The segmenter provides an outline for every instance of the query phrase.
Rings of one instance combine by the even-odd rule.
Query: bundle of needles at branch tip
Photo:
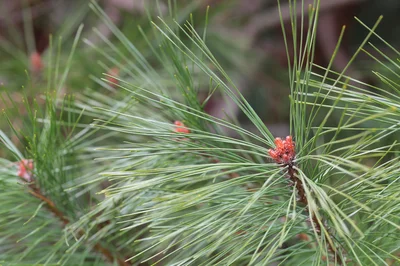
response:
[[[0,48],[19,60],[1,87],[2,113],[0,178],[0,265],[344,265],[400,265],[400,147],[398,142],[400,129],[400,52],[378,35],[381,16],[372,26],[354,19],[365,32],[362,42],[339,71],[335,63],[346,28],[338,34],[327,64],[321,65],[316,59],[320,12],[327,7],[328,0],[300,1],[278,1],[274,7],[287,62],[286,99],[276,104],[287,116],[287,130],[275,131],[247,98],[244,79],[254,71],[244,60],[257,60],[256,53],[243,50],[245,44],[219,32],[229,29],[217,26],[224,14],[237,15],[226,2],[198,1],[94,1],[71,1],[75,18],[61,17],[57,21],[66,20],[60,30],[50,35],[46,48],[35,41],[34,17],[40,15],[40,5],[33,1],[22,3],[20,7],[24,37],[18,36],[17,29],[9,29],[10,43],[0,38]],[[360,55],[370,58],[372,74],[380,81],[373,85],[352,75],[353,64]],[[18,7],[10,4],[12,11]]]

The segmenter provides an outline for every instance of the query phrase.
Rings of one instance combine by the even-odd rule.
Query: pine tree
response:
[[[90,48],[105,57],[99,64],[105,71],[104,77],[93,77],[94,86],[72,96],[62,96],[62,89],[70,74],[72,57],[78,52],[82,28],[77,32],[64,72],[60,75],[60,55],[55,48],[50,49],[46,63],[50,66],[47,75],[48,90],[44,109],[26,99],[27,118],[25,131],[12,131],[26,147],[23,151],[2,131],[0,138],[14,158],[0,160],[0,201],[0,262],[6,265],[147,265],[305,265],[395,265],[400,262],[399,145],[397,141],[400,128],[400,96],[397,82],[400,61],[386,55],[368,40],[374,35],[398,56],[399,52],[375,33],[380,20],[371,28],[359,21],[369,32],[348,65],[363,51],[389,71],[389,75],[375,72],[382,82],[380,87],[372,86],[347,76],[346,68],[341,72],[332,71],[331,67],[344,32],[343,30],[329,65],[324,67],[313,64],[319,4],[317,0],[300,18],[296,18],[296,1],[291,2],[291,36],[287,35],[283,21],[282,25],[289,66],[290,106],[281,106],[290,109],[290,136],[273,136],[207,46],[208,10],[202,33],[195,30],[193,16],[181,24],[175,5],[169,4],[169,16],[155,18],[149,13],[152,27],[138,30],[151,52],[151,57],[142,53],[111,21],[95,1],[90,4],[93,11],[113,33],[117,41],[112,42],[95,30],[106,46],[86,40]],[[216,118],[204,111],[206,104],[217,92],[234,102],[256,129],[256,133],[249,131],[227,113],[226,119]],[[42,58],[33,54],[35,72],[43,71]],[[200,99],[198,92],[208,90],[207,97]],[[289,38],[295,43],[293,51],[289,51]],[[12,127],[10,110],[4,113]],[[227,135],[228,131],[237,133],[238,137]]]

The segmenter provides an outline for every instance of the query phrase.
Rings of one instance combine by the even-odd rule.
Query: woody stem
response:
[[[311,214],[311,222],[315,228],[316,232],[321,236],[322,232],[326,232],[329,234],[328,230],[322,221],[319,221],[315,213],[311,212],[309,205],[308,199],[307,199],[303,183],[302,182],[297,176],[297,172],[293,165],[289,164],[288,166],[287,164],[287,171],[288,177],[295,186],[297,190],[298,196],[299,197],[298,201],[306,206],[307,211]],[[339,265],[343,265],[342,259],[337,251],[337,248],[330,242],[332,241],[327,241],[329,251],[334,255],[336,260]],[[329,238],[333,239],[332,237]]]
[[[40,189],[34,184],[30,184],[29,186],[30,190],[29,193],[33,195],[35,197],[46,203],[46,205],[49,211],[53,213],[58,219],[60,219],[63,224],[63,226],[65,226],[70,223],[70,220],[64,216],[64,215],[56,206],[53,201],[52,201],[41,193]],[[93,248],[96,251],[102,254],[106,259],[112,263],[117,260],[118,265],[121,266],[130,266],[133,265],[129,262],[127,262],[123,259],[115,257],[114,256],[111,251],[104,247],[99,243],[96,243]],[[80,229],[79,234],[81,236],[85,235],[85,231],[81,230]]]

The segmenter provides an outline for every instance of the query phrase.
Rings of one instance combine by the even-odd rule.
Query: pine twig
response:
[[[288,177],[290,180],[296,187],[298,194],[299,198],[298,201],[306,206],[308,212],[311,213],[311,221],[315,227],[316,232],[320,235],[322,234],[322,230],[323,231],[330,233],[324,224],[323,221],[320,222],[315,214],[316,213],[312,213],[308,206],[309,206],[308,200],[305,193],[304,187],[302,182],[297,176],[297,170],[293,168],[295,167],[292,165],[288,165],[287,168],[287,173]],[[342,260],[339,254],[338,253],[336,248],[332,242],[328,240],[328,242],[327,240],[329,250],[333,253],[335,257],[337,262],[341,265],[343,264]]]
[[[274,150],[270,148],[269,152],[270,156],[287,171],[287,176],[291,182],[296,188],[298,195],[298,201],[306,206],[306,210],[312,215],[310,221],[313,225],[315,227],[315,231],[321,236],[323,231],[329,233],[329,231],[324,224],[324,222],[319,220],[315,213],[312,212],[309,207],[309,202],[306,195],[303,182],[297,177],[298,173],[296,169],[294,164],[295,152],[295,144],[292,140],[292,136],[287,136],[285,141],[279,138],[275,139],[276,148]],[[331,241],[332,238],[329,234],[329,238],[327,242],[329,251],[334,255],[335,259],[339,265],[343,265],[342,259],[337,251],[337,249]]]
[[[35,184],[29,184],[30,191],[29,192],[30,194],[39,199],[45,202],[48,209],[58,218],[62,221],[64,226],[66,226],[70,222],[68,218],[66,218],[60,210],[58,210],[53,202],[42,194],[39,189]]]
[[[285,141],[279,138],[275,138],[276,149],[274,150],[270,149],[269,152],[270,156],[279,164],[287,169],[287,176],[290,180],[295,186],[297,190],[298,196],[298,201],[306,206],[307,211],[311,214],[311,222],[314,226],[317,233],[321,235],[323,230],[329,234],[328,230],[323,223],[319,221],[315,213],[311,213],[309,206],[309,204],[302,181],[297,177],[297,171],[294,166],[295,150],[295,144],[293,141],[291,136],[287,136]],[[329,251],[333,253],[337,262],[342,266],[343,262],[336,248],[332,242],[333,241],[327,240]],[[175,132],[180,133],[189,134],[190,130],[180,121],[175,121]],[[232,173],[228,173],[229,178],[231,179],[239,177],[239,174],[234,172]],[[220,163],[219,159],[206,156],[212,160],[212,162],[217,164]]]
[[[33,182],[33,173],[32,175],[33,167],[33,162],[30,160],[22,160],[19,164],[19,168],[18,175],[23,181],[29,183],[28,187],[30,188],[29,193],[35,197],[46,203],[48,210],[52,213],[62,222],[64,227],[71,222],[70,220],[64,216],[64,214],[56,207],[55,203],[44,195],[42,193],[39,188]],[[111,251],[104,247],[100,243],[96,243],[93,247],[94,250],[102,254],[106,259],[112,263],[116,260],[119,266],[131,266],[131,263],[120,258],[114,256]],[[79,235],[81,236],[85,235],[85,231],[80,228]]]

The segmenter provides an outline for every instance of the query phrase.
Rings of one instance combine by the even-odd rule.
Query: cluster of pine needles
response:
[[[91,9],[113,33],[113,42],[94,29],[103,45],[81,38],[82,26],[78,30],[64,67],[58,48],[51,48],[45,59],[35,54],[31,59],[38,72],[43,72],[48,87],[44,106],[25,100],[28,120],[24,130],[13,127],[11,109],[3,112],[12,129],[12,133],[25,148],[20,149],[6,133],[0,132],[1,141],[13,156],[0,160],[0,264],[11,265],[263,265],[395,265],[400,262],[400,176],[399,143],[400,117],[399,52],[375,33],[379,21],[371,28],[359,21],[369,32],[343,72],[334,72],[331,67],[344,32],[342,31],[330,63],[325,67],[313,64],[319,1],[315,0],[314,5],[296,17],[296,1],[292,1],[291,32],[282,24],[289,65],[290,106],[281,108],[290,108],[290,136],[274,136],[241,93],[207,46],[208,9],[202,32],[195,29],[191,15],[187,22],[177,21],[176,3],[169,2],[169,17],[150,17],[149,33],[139,26],[138,31],[150,49],[151,54],[143,54],[110,20],[94,0],[90,5]],[[71,74],[71,60],[78,49],[89,49],[104,56],[104,61],[98,62],[104,70],[104,76],[90,77],[94,85],[71,95],[63,96],[62,89]],[[391,72],[392,77],[374,72],[385,86],[375,87],[346,76],[346,70],[359,53],[365,53]],[[233,101],[255,128],[255,132],[242,127],[235,117],[217,118],[205,112],[206,105],[216,92]],[[372,36],[391,50],[390,56],[368,41]],[[200,99],[199,91],[207,91],[207,97]],[[294,43],[294,51],[289,51],[289,42]],[[86,48],[80,48],[80,42],[87,43]]]

